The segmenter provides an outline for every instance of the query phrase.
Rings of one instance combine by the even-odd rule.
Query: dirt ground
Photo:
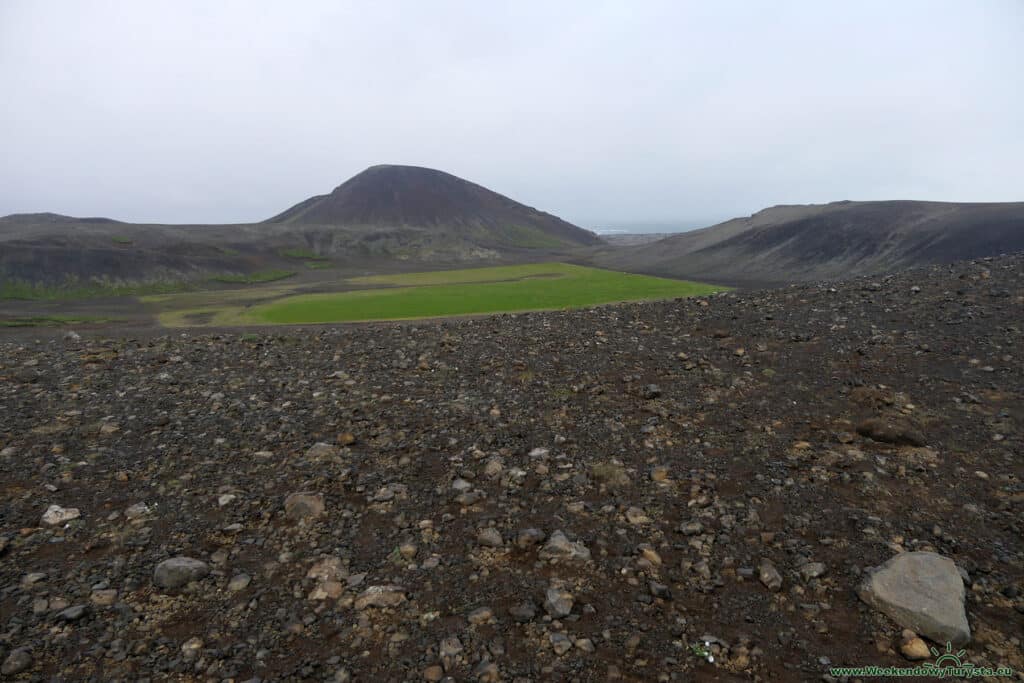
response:
[[[0,336],[0,658],[11,680],[636,681],[828,680],[831,666],[911,666],[900,652],[903,627],[857,598],[866,571],[900,552],[930,550],[954,560],[964,579],[971,638],[963,658],[978,666],[1024,668],[1024,433],[1024,256],[905,271],[893,276],[716,295],[708,298],[415,323],[165,333],[152,327],[82,330],[78,339],[42,329]],[[864,427],[871,418],[898,426],[889,436]],[[766,560],[782,583],[762,578]]]

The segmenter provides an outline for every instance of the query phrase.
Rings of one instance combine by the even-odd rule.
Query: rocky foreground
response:
[[[0,655],[3,676],[25,680],[302,680],[351,681],[831,680],[830,666],[911,666],[950,641],[974,666],[1024,668],[1024,335],[1024,257],[1007,257],[902,273],[891,277],[656,303],[430,323],[129,340],[68,339],[0,344]]]

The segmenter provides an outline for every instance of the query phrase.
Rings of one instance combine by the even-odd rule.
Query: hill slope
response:
[[[1024,250],[1024,203],[950,203],[907,201],[843,202],[824,205],[776,206],[758,213],[634,248],[602,252],[593,260],[603,265],[663,275],[736,283],[778,283],[880,273],[912,266],[988,256]]]
[[[440,171],[406,166],[373,166],[352,178],[327,195],[313,197],[262,223],[225,225],[169,225],[124,223],[105,218],[77,218],[50,213],[16,214],[0,218],[0,280],[56,283],[99,278],[120,281],[200,279],[212,273],[250,273],[269,268],[302,269],[301,258],[292,255],[308,254],[337,266],[361,269],[360,273],[389,270],[399,264],[456,264],[557,260],[565,251],[602,242],[595,234],[472,183]]]
[[[460,236],[483,246],[548,247],[597,244],[601,241],[595,234],[485,188],[442,171],[414,166],[378,165],[369,168],[348,180],[329,194],[311,197],[266,222],[297,225],[403,227],[426,228]]]

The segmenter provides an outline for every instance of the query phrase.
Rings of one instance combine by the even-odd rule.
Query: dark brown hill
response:
[[[0,217],[0,281],[60,283],[96,279],[118,282],[200,280],[212,274],[239,274],[271,269],[295,270],[305,253],[336,266],[387,270],[394,265],[490,264],[504,261],[557,260],[581,246],[601,244],[597,235],[472,183],[438,170],[404,166],[374,166],[350,179],[330,194],[310,198],[270,220],[255,224],[215,225],[172,225],[124,223],[106,218],[77,218],[51,213],[26,213]]]
[[[465,238],[483,246],[536,247],[552,247],[599,244],[601,240],[594,234],[549,214],[519,203],[486,188],[438,170],[412,166],[378,165],[367,169],[348,180],[329,194],[311,197],[265,222],[315,226],[360,226],[429,228],[444,234]]]
[[[835,278],[889,272],[916,265],[940,263],[1024,251],[1024,203],[951,203],[907,201],[842,202],[824,205],[776,206],[758,213],[630,249],[603,252],[594,259],[602,265],[669,276],[735,283],[778,283]]]

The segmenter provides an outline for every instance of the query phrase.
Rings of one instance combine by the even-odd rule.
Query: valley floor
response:
[[[979,666],[1024,668],[1024,429],[1024,258],[1017,256],[908,271],[888,277],[559,312],[523,313],[431,322],[122,338],[0,341],[0,653],[5,674],[30,680],[442,680],[822,680],[832,666],[912,666],[900,653],[902,626],[859,600],[856,590],[868,570],[900,552],[932,550],[955,561],[964,578],[971,635],[963,659]],[[871,418],[895,428],[872,429]]]

